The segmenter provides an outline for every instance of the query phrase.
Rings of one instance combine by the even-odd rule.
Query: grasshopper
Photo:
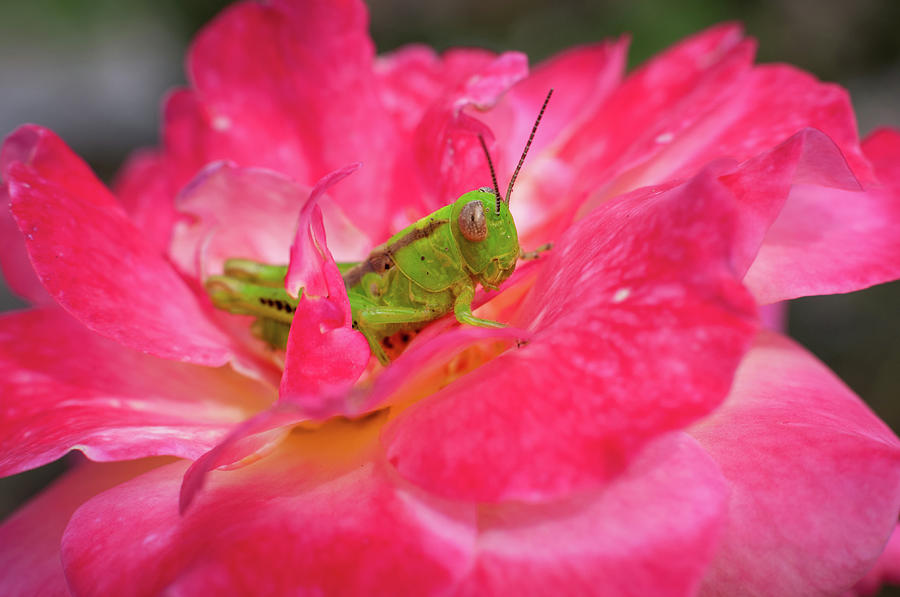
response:
[[[486,156],[494,185],[467,192],[453,202],[418,220],[377,247],[362,262],[337,264],[346,286],[353,319],[353,328],[361,332],[382,365],[391,363],[387,350],[396,355],[425,325],[452,312],[459,323],[485,327],[504,327],[502,323],[477,317],[471,311],[477,283],[487,289],[495,289],[514,272],[518,258],[533,258],[550,245],[526,254],[519,247],[516,227],[509,209],[511,192],[553,91],[551,88],[545,99],[506,192],[505,199],[501,199],[494,169],[484,138],[479,134],[479,141]],[[297,300],[289,295],[284,286],[288,266],[267,264],[245,259],[230,259],[225,262],[223,275],[208,277],[205,286],[214,306],[232,313],[255,316],[252,332],[274,348],[285,348]]]

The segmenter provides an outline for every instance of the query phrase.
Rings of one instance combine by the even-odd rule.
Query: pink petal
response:
[[[684,434],[674,434],[651,444],[619,478],[600,490],[541,505],[501,504],[480,508],[476,566],[460,594],[484,595],[573,595],[660,596],[693,595],[712,556],[726,508],[728,490],[715,464]]]
[[[7,284],[11,290],[21,297],[35,304],[53,304],[53,299],[46,291],[37,276],[29,258],[25,243],[25,237],[19,229],[10,210],[10,200],[7,188],[4,184],[0,189],[0,269]]]
[[[895,525],[900,504],[900,441],[842,382],[812,356],[786,338],[769,332],[763,333],[738,370],[732,392],[722,407],[690,431],[718,463],[732,490],[727,525],[710,572],[704,583],[704,595],[762,595],[837,594],[851,586],[874,562]]]
[[[39,145],[41,159],[35,159],[35,165],[13,161],[6,172],[14,219],[25,236],[29,256],[42,283],[56,301],[91,329],[130,347],[163,357],[208,365],[222,365],[229,359],[228,339],[207,320],[191,291],[128,218],[108,192],[86,172],[65,167],[43,173],[43,162],[67,163],[78,160],[61,143],[50,146],[59,156],[44,156],[45,144]]]
[[[900,585],[900,527],[894,529],[894,531],[879,558],[862,579],[847,593],[844,597],[865,597],[877,594],[882,585],[887,584],[895,586]]]
[[[877,177],[880,182],[889,188],[894,196],[900,195],[900,130],[885,127],[876,130],[865,139],[862,147],[865,155],[870,161]]]
[[[114,190],[122,205],[134,223],[143,233],[148,242],[156,248],[158,253],[163,254],[167,252],[176,216],[173,199],[176,189],[171,179],[164,155],[155,151],[139,151],[132,155],[125,164],[116,179]]]
[[[221,440],[235,423],[266,406],[275,396],[260,385],[227,369],[212,369],[162,360],[134,351],[94,334],[57,307],[4,314],[0,319],[0,394],[4,398],[0,416],[0,474],[9,475],[53,461],[75,448],[94,460],[122,460],[154,455],[175,455],[194,459]]]
[[[900,195],[890,196],[882,188],[859,192],[808,185],[795,185],[783,209],[765,237],[764,242],[745,280],[758,302],[763,304],[803,296],[849,292],[900,278],[900,236],[896,232],[900,224]]]
[[[622,84],[573,134],[556,152],[558,159],[569,166],[576,175],[572,183],[574,194],[596,191],[600,185],[610,186],[616,176],[660,153],[674,140],[679,139],[687,129],[715,108],[733,97],[752,67],[754,44],[744,39],[738,26],[722,24],[682,41],[629,75]],[[646,176],[639,181],[615,181],[617,185],[603,191],[602,197],[608,198],[639,187],[658,183],[667,177],[657,176],[648,181]]]
[[[466,192],[484,186],[491,186],[491,179],[486,159],[477,136],[481,133],[489,143],[494,137],[484,123],[463,111],[470,105],[483,111],[493,107],[505,91],[528,74],[527,59],[523,54],[507,51],[432,105],[423,117],[414,134],[413,149],[423,188],[421,215],[442,207]]]
[[[708,173],[667,192],[644,191],[603,206],[568,230],[548,257],[519,320],[527,323],[535,336],[527,346],[506,353],[403,413],[384,433],[388,457],[403,476],[437,494],[487,501],[503,499],[542,500],[601,482],[618,474],[643,444],[660,433],[683,426],[714,408],[728,391],[734,371],[754,332],[752,301],[735,277],[730,258],[735,222],[731,195]]]
[[[0,577],[0,593],[7,597],[32,597],[38,595],[45,597],[70,595],[60,560],[60,541],[71,514],[84,502],[93,496],[165,462],[165,459],[148,459],[134,462],[96,464],[83,462],[2,523],[0,527],[0,567],[4,572]]]
[[[300,214],[295,241],[291,248],[291,261],[285,281],[286,290],[295,297],[303,289],[292,320],[285,358],[285,369],[279,391],[280,401],[290,401],[302,406],[312,417],[321,418],[348,413],[346,400],[349,390],[363,372],[371,354],[368,343],[360,333],[352,328],[352,318],[346,287],[328,248],[318,198],[334,185],[358,169],[359,163],[342,168],[326,176],[316,184]]]
[[[360,197],[387,197],[393,173],[392,155],[398,139],[389,115],[380,101],[373,71],[374,49],[368,36],[366,8],[357,1],[304,4],[276,3],[269,5],[243,3],[230,6],[197,36],[188,57],[188,72],[205,120],[199,131],[201,138],[192,145],[204,151],[203,163],[223,159],[232,160],[242,166],[260,166],[280,171],[302,184],[309,184],[330,171],[351,162],[363,161],[367,168],[335,192],[335,201],[354,217],[356,224],[377,239],[387,235],[391,201],[366,202],[366,211],[358,209]]]
[[[79,595],[135,594],[152,596],[164,590],[177,594],[245,593],[279,595],[296,594],[434,594],[460,578],[470,566],[475,523],[473,506],[443,503],[396,482],[383,465],[366,462],[378,425],[335,421],[329,428],[294,435],[277,453],[255,465],[211,476],[212,486],[183,518],[178,515],[177,495],[184,464],[180,463],[155,471],[94,498],[75,512],[62,540],[63,563],[70,586]],[[129,525],[109,525],[110,520],[129,520]]]

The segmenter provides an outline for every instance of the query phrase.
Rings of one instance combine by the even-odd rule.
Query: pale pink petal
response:
[[[765,237],[764,242],[745,280],[759,303],[763,304],[803,296],[849,292],[900,278],[900,236],[897,232],[900,221],[900,194],[891,196],[883,189],[874,189],[863,192],[843,190],[810,185],[795,185],[783,209]]]
[[[243,3],[230,6],[197,36],[188,57],[188,73],[205,121],[200,130],[201,139],[192,145],[204,150],[203,163],[227,158],[243,166],[260,166],[280,171],[302,184],[309,184],[334,169],[351,162],[362,161],[367,167],[335,192],[334,199],[374,239],[386,237],[390,214],[391,201],[367,201],[365,211],[359,208],[362,197],[388,197],[393,173],[393,153],[398,140],[391,117],[380,102],[373,67],[375,50],[368,36],[366,7],[360,2],[347,1],[305,4],[277,3],[270,5]]]
[[[126,348],[93,333],[58,308],[46,308],[4,314],[0,320],[0,393],[3,397],[0,420],[0,475],[14,474],[53,461],[75,448],[94,460],[122,460],[154,455],[175,455],[194,459],[223,439],[233,425],[272,402],[275,392],[230,370],[208,368],[158,359]]]
[[[50,597],[70,595],[60,560],[60,542],[65,528],[73,512],[85,501],[107,489],[165,463],[167,459],[158,458],[138,461],[102,464],[83,462],[3,522],[0,533],[0,592],[6,597]]]
[[[25,236],[28,253],[40,280],[57,302],[91,329],[130,347],[163,357],[208,365],[222,365],[230,358],[229,340],[207,320],[194,294],[130,220],[112,196],[105,191],[89,195],[80,194],[104,188],[91,184],[87,174],[78,171],[71,175],[64,169],[48,171],[44,176],[40,168],[14,161],[5,172],[15,220]],[[59,144],[54,150],[71,157],[70,150]],[[73,160],[61,156],[60,161]]]
[[[865,597],[876,595],[884,583],[900,587],[900,526],[894,530],[879,558],[862,579],[856,583],[852,589],[846,593],[844,597]]]
[[[154,246],[161,255],[167,253],[176,216],[173,200],[176,190],[168,169],[165,157],[161,152],[144,150],[134,153],[127,161],[117,176],[114,186],[114,191],[125,210],[150,244]]]
[[[900,505],[900,440],[836,376],[803,349],[784,337],[768,332],[762,334],[738,370],[732,392],[722,407],[689,431],[718,463],[732,490],[727,525],[710,572],[704,582],[703,595],[834,595],[852,586],[874,562],[896,524]]]
[[[480,595],[549,595],[682,596],[693,595],[713,555],[727,503],[728,489],[715,465],[697,444],[683,434],[673,434],[649,445],[621,476],[601,490],[576,495],[557,502],[542,505],[502,504],[480,508],[476,566],[459,594]]]
[[[75,512],[62,540],[63,563],[70,586],[78,595],[155,595],[163,591],[178,595],[214,594],[219,592],[282,595],[294,594],[423,595],[445,590],[466,573],[471,563],[475,529],[474,508],[470,505],[444,503],[399,483],[383,465],[366,462],[378,425],[335,421],[329,428],[292,435],[277,453],[254,465],[210,476],[210,487],[183,518],[178,513],[178,489],[185,465],[180,463],[150,473],[94,498]],[[128,520],[128,525],[109,525],[110,520]]]
[[[291,249],[291,261],[285,281],[286,290],[295,296],[302,290],[293,318],[287,344],[284,372],[279,390],[279,400],[293,402],[303,407],[311,417],[320,418],[349,413],[348,392],[363,372],[371,354],[369,346],[362,334],[352,328],[351,308],[345,285],[328,247],[318,198],[335,184],[357,170],[360,164],[352,164],[323,177],[312,190],[299,218],[296,237]]]
[[[743,238],[738,246],[737,264],[740,273],[746,273],[757,258],[766,233],[783,209],[793,185],[802,184],[856,191],[862,190],[859,183],[849,168],[836,145],[824,134],[814,129],[804,129],[777,146],[746,161],[732,171],[720,176],[720,181],[734,193],[741,206],[741,222],[740,233]],[[816,258],[802,247],[793,258],[799,261]],[[782,263],[783,267],[790,269],[793,263]]]
[[[469,499],[496,500],[507,498],[541,501],[618,475],[645,441],[665,431],[680,428],[712,410],[726,396],[734,371],[754,332],[754,305],[732,270],[732,244],[736,223],[731,195],[707,173],[684,185],[665,192],[643,191],[605,205],[567,231],[550,253],[518,322],[534,332],[530,344],[511,350],[401,414],[384,434],[389,458],[403,476],[437,494]]]

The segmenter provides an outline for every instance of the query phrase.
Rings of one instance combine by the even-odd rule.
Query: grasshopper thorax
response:
[[[451,210],[451,227],[465,267],[484,287],[495,288],[514,271],[519,253],[519,248],[516,227],[506,202],[499,202],[499,214],[497,210],[498,202],[495,193],[489,188],[483,188],[463,194],[455,201]],[[478,234],[473,234],[470,230],[477,230]]]

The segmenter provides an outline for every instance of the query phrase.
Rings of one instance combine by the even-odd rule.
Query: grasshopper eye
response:
[[[458,218],[458,223],[463,237],[472,242],[479,242],[484,240],[487,236],[487,229],[484,210],[482,202],[476,200],[468,203],[463,207]]]

